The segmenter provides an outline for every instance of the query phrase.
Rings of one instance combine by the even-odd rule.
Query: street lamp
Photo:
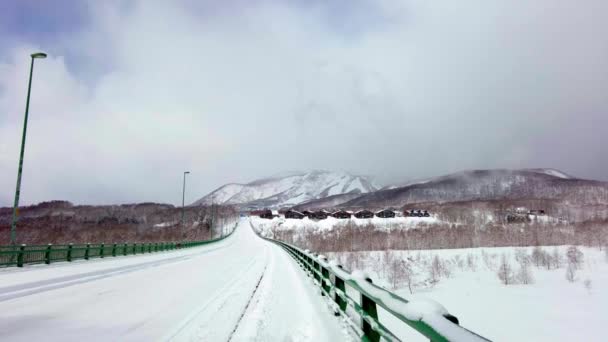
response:
[[[189,171],[185,171],[183,174],[183,188],[182,207],[182,227],[185,227],[184,214],[185,196],[185,195],[186,175],[190,173]]]
[[[23,129],[19,163],[17,180],[15,196],[14,202],[12,222],[10,234],[10,239],[11,245],[15,245],[16,241],[16,226],[18,218],[18,209],[20,192],[22,172],[23,165],[24,151],[25,144],[28,118],[29,106],[31,90],[32,78],[34,63],[34,59],[43,59],[48,56],[42,52],[38,52],[31,54],[31,62],[29,79],[27,96],[24,122]]]

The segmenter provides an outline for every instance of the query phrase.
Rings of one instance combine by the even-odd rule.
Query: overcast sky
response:
[[[150,201],[180,204],[182,172],[190,169],[187,203],[225,183],[249,181],[288,170],[315,169],[342,170],[376,177],[379,183],[403,181],[476,168],[552,167],[580,177],[608,180],[608,0],[546,0],[524,1],[485,0],[263,1],[0,1],[0,206],[12,206],[31,52],[42,50],[50,57],[35,64],[22,189],[22,205],[59,198],[85,204]]]

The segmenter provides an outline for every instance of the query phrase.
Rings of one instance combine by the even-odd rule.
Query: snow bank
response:
[[[332,217],[322,220],[313,220],[308,218],[300,219],[286,219],[283,217],[276,217],[272,219],[262,219],[258,217],[251,217],[251,222],[258,232],[264,232],[269,235],[271,230],[284,231],[289,230],[307,232],[325,232],[349,225],[354,225],[359,227],[372,225],[376,229],[385,230],[411,229],[430,225],[439,224],[442,222],[435,217],[408,217],[380,218],[376,217],[368,219],[359,219],[355,218],[345,219],[339,219]]]

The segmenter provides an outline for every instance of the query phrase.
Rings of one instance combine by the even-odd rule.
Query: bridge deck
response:
[[[243,219],[232,236],[220,242],[203,247],[156,254],[33,266],[0,270],[0,336],[3,340],[18,341],[31,341],[37,338],[50,338],[54,340],[95,340],[128,341],[171,340],[204,341],[287,340],[339,341],[348,339],[341,324],[319,298],[318,290],[308,281],[302,281],[305,275],[282,249],[257,237],[251,230],[247,220]]]

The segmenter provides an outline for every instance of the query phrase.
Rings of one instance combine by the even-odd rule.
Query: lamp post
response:
[[[29,79],[25,113],[21,145],[16,188],[13,211],[13,214],[10,235],[10,241],[11,245],[15,245],[16,241],[16,226],[18,219],[18,209],[20,193],[21,182],[23,163],[28,118],[29,106],[31,90],[32,78],[34,63],[34,59],[43,59],[47,57],[46,53],[39,52],[31,54],[31,62]]]
[[[189,171],[185,171],[183,174],[183,187],[182,206],[182,228],[185,227],[185,223],[184,218],[185,218],[184,214],[185,198],[185,191],[186,179],[186,175],[190,173]]]

